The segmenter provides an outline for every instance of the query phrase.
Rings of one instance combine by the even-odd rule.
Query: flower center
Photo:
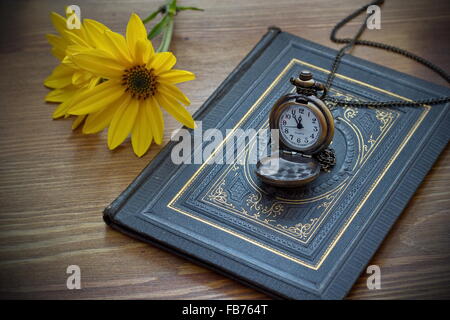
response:
[[[157,78],[154,73],[152,69],[148,69],[143,65],[138,65],[127,69],[126,69],[122,77],[122,85],[126,87],[125,92],[130,92],[133,98],[141,99],[145,99],[152,96],[156,93]]]

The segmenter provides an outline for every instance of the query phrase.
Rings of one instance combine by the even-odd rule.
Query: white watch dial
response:
[[[302,151],[304,149],[308,149],[316,143],[321,135],[322,131],[321,125],[315,113],[305,105],[291,104],[283,110],[279,118],[279,128],[281,136],[289,147]]]

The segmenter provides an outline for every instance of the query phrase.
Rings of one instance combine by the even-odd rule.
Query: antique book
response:
[[[178,142],[170,141],[122,194],[104,212],[104,219],[108,225],[126,234],[170,251],[278,298],[303,299],[339,299],[344,297],[362,272],[448,141],[450,124],[449,104],[435,106],[375,108],[354,108],[335,106],[332,110],[335,121],[335,133],[332,146],[336,151],[337,162],[331,173],[322,173],[318,179],[301,188],[288,189],[269,187],[258,180],[254,171],[255,165],[245,159],[255,143],[246,140],[246,147],[233,163],[173,164],[171,150]],[[336,51],[271,27],[268,32],[194,115],[195,121],[202,121],[203,129],[218,128],[227,141],[230,130],[267,127],[269,110],[279,97],[294,89],[288,80],[303,70],[310,70],[317,81],[325,82]],[[369,100],[405,100],[450,95],[449,89],[395,71],[346,54],[339,69],[330,94],[344,99]]]

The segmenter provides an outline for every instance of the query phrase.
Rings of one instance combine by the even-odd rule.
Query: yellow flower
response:
[[[76,96],[68,110],[68,114],[79,115],[89,115],[83,127],[83,133],[96,133],[109,126],[108,133],[108,147],[113,150],[122,143],[130,133],[133,149],[137,156],[142,156],[147,151],[153,140],[159,145],[163,139],[164,122],[160,106],[176,119],[190,128],[194,128],[194,121],[192,117],[182,104],[189,105],[191,101],[174,85],[181,82],[192,80],[196,77],[191,72],[172,69],[176,62],[175,56],[169,52],[155,53],[152,44],[147,38],[147,32],[141,20],[136,14],[132,14],[128,23],[126,33],[126,38],[116,32],[104,31],[103,48],[87,50],[75,53],[70,56],[71,61],[81,69],[107,80],[88,91]]]
[[[99,39],[103,39],[103,32],[110,29],[95,20],[85,19],[80,29],[67,29],[66,20],[67,19],[52,11],[51,16],[51,20],[55,28],[59,35],[47,34],[47,38],[52,47],[52,52],[62,63],[55,68],[52,73],[43,83],[48,87],[54,89],[45,97],[45,101],[60,103],[53,113],[52,118],[69,117],[67,110],[76,95],[87,91],[91,89],[100,82],[101,78],[79,68],[70,61],[69,53],[73,54],[79,52],[89,49],[91,49],[103,46]],[[74,129],[80,125],[86,116],[82,115],[77,117],[73,123],[72,128]]]

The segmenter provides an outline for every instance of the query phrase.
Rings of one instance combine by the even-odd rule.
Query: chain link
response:
[[[335,33],[345,25],[363,12],[365,12],[370,5],[382,5],[385,0],[376,0],[360,8],[336,24],[331,33],[330,38],[332,42],[347,44],[340,49],[334,58],[330,72],[325,85],[328,93],[336,74],[337,70],[344,55],[356,45],[363,45],[382,49],[402,55],[418,62],[432,70],[438,74],[450,84],[450,75],[433,63],[406,50],[387,44],[371,41],[359,39],[365,30],[368,16],[365,19],[358,31],[353,38],[337,38]],[[442,97],[417,100],[403,101],[405,100],[379,101],[362,102],[358,101],[348,101],[331,97],[324,95],[323,99],[330,102],[345,106],[354,107],[375,107],[398,106],[407,106],[434,105],[450,102],[450,97]]]
[[[330,172],[336,163],[336,158],[334,149],[327,147],[322,151],[318,154],[314,156],[318,161],[321,166],[321,170],[325,172]]]

